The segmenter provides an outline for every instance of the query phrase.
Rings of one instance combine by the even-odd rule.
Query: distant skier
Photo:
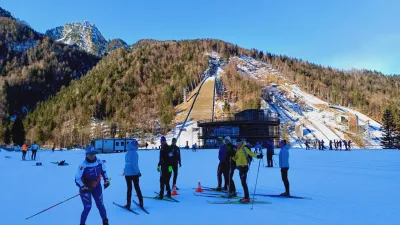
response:
[[[338,144],[341,152],[342,149],[342,142],[339,140]]]
[[[172,140],[171,146],[174,157],[174,162],[172,166],[174,175],[173,176],[173,183],[172,187],[174,187],[174,185],[176,185],[178,174],[178,164],[180,168],[181,166],[181,158],[180,149],[176,144],[178,139],[174,138]],[[177,190],[179,190],[178,188],[177,186]]]
[[[55,144],[53,144],[52,151],[53,153],[55,150]]]
[[[228,175],[229,173],[228,188],[229,195],[230,197],[234,197],[238,194],[236,194],[236,189],[235,184],[233,180],[233,177],[236,166],[236,162],[232,159],[235,155],[236,153],[236,146],[233,145],[232,142],[231,138],[228,136],[224,138],[226,145],[225,164],[227,168],[226,167]]]
[[[172,166],[174,162],[174,157],[173,152],[171,147],[167,144],[166,139],[163,135],[160,140],[161,144],[161,147],[159,157],[159,161],[157,169],[158,172],[160,172],[160,192],[158,196],[155,197],[158,199],[163,199],[164,197],[164,188],[166,188],[167,192],[167,197],[171,197],[171,193],[170,180],[173,169]]]
[[[310,150],[309,142],[308,138],[305,142],[306,148],[306,150]]]
[[[321,150],[321,142],[322,141],[318,140],[318,150]]]
[[[217,140],[218,146],[219,144],[219,151],[218,155],[219,163],[217,171],[217,177],[218,185],[216,189],[218,191],[224,190],[228,190],[229,176],[229,168],[228,170],[229,164],[228,166],[225,160],[226,152],[227,145],[224,142],[222,137],[218,137]],[[222,189],[222,186],[222,174],[224,177],[224,185]]]
[[[90,145],[86,147],[86,157],[79,167],[77,172],[75,176],[75,181],[76,185],[80,188],[80,194],[84,209],[81,215],[80,224],[85,225],[86,220],[92,206],[92,196],[95,201],[97,207],[99,211],[101,217],[103,221],[103,225],[109,225],[105,207],[103,202],[103,198],[102,187],[100,181],[102,176],[104,182],[104,189],[108,188],[110,184],[106,170],[105,163],[104,165],[103,161],[96,157],[96,151],[94,147]]]
[[[272,140],[270,139],[269,138],[266,144],[267,152],[267,166],[269,167],[273,167],[273,162],[274,148],[274,144]]]
[[[25,142],[22,146],[22,160],[26,160],[26,155],[28,150],[28,146]]]
[[[32,151],[31,161],[32,160],[36,160],[37,150],[38,152],[39,146],[36,142],[36,140],[32,146],[31,145]]]
[[[329,142],[329,150],[333,150],[332,145],[333,144],[331,139]]]
[[[349,152],[351,149],[351,145],[352,141],[350,139],[348,142],[348,146]]]
[[[127,146],[127,152],[125,155],[125,164],[124,173],[127,186],[127,203],[124,207],[128,209],[130,209],[131,205],[132,189],[132,182],[134,185],[134,187],[139,200],[139,204],[142,208],[143,206],[143,199],[141,190],[139,184],[139,179],[141,175],[138,163],[139,159],[139,157],[137,151],[139,143],[134,139],[134,140],[130,142]]]
[[[260,159],[264,156],[261,154],[257,155],[250,150],[246,145],[246,143],[244,140],[243,142],[239,139],[236,153],[233,159],[236,163],[236,165],[239,171],[239,174],[241,182],[244,192],[244,198],[240,199],[241,204],[242,203],[248,203],[250,202],[249,193],[247,182],[247,174],[249,170],[249,166],[251,161],[249,156],[255,157],[259,159]]]
[[[324,142],[325,144],[324,140],[321,140],[321,150],[324,150],[325,149]]]
[[[146,142],[145,145],[146,150],[147,149],[149,144]]]
[[[343,144],[345,148],[346,152],[348,149],[348,144],[346,140],[343,140]]]
[[[197,148],[197,143],[196,143],[192,145],[192,148],[193,152],[196,152]]]
[[[281,149],[279,155],[279,165],[281,169],[281,172],[282,180],[284,184],[285,188],[285,192],[280,195],[285,196],[290,196],[290,192],[288,176],[289,164],[289,151],[290,147],[287,145],[286,140],[281,140],[279,144],[279,145]]]
[[[262,153],[262,146],[260,142],[257,142],[255,146],[255,151],[253,152],[257,154]]]

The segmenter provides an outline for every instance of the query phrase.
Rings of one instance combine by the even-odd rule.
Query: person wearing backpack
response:
[[[247,178],[247,174],[249,170],[249,166],[252,160],[252,157],[256,157],[256,158],[260,159],[263,157],[262,153],[258,155],[252,152],[247,146],[246,142],[242,142],[239,138],[237,141],[238,142],[237,149],[236,153],[233,159],[236,163],[237,168],[238,168],[242,186],[244,190],[244,198],[240,199],[241,204],[242,203],[250,203],[249,190],[248,191]]]

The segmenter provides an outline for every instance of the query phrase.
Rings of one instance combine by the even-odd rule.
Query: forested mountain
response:
[[[183,101],[183,88],[188,87],[192,81],[199,80],[199,76],[208,68],[208,57],[205,53],[215,50],[222,49],[228,50],[235,54],[244,53],[245,50],[218,40],[194,40],[190,41],[142,42],[129,52],[123,49],[118,49],[102,59],[86,76],[79,80],[72,82],[71,86],[62,90],[57,95],[38,107],[34,112],[27,117],[26,123],[29,128],[40,129],[44,132],[46,137],[50,138],[57,134],[61,134],[64,125],[73,123],[75,127],[88,125],[93,117],[100,119],[114,122],[119,124],[121,130],[153,132],[160,126],[165,130],[169,128],[175,113],[173,106]],[[76,133],[88,131],[76,129]],[[84,132],[83,136],[88,135]]]
[[[98,62],[99,58],[91,55],[83,51],[58,43],[51,39],[40,34],[25,24],[17,20],[8,12],[0,8],[0,111],[0,137],[4,131],[4,127],[13,121],[9,120],[18,116],[24,117],[27,112],[35,108],[37,102],[46,100],[48,96],[56,94],[63,86],[68,86],[71,80],[76,79],[85,74]]]

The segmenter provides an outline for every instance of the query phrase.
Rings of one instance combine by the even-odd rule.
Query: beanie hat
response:
[[[93,153],[97,153],[97,152],[94,147],[95,146],[89,145],[88,145],[85,150],[86,154]]]
[[[223,139],[220,135],[217,139],[217,140],[222,141],[223,141]]]
[[[166,140],[165,136],[162,136],[160,140],[161,142],[164,141],[166,142]]]
[[[224,140],[229,140],[227,141],[232,142],[230,137],[228,136],[226,136]]]

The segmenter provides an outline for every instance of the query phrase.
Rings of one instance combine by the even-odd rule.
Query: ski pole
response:
[[[256,189],[258,181],[258,178],[260,166],[262,158],[261,158],[259,162],[259,164],[257,174],[255,187],[253,197],[252,206],[251,210],[253,210],[254,203],[255,199]]]
[[[27,220],[46,211],[50,209],[55,207],[56,206],[68,201],[80,195],[80,194],[81,193],[77,194],[65,200],[50,207],[29,217],[25,218],[25,220]]]
[[[276,161],[275,163],[274,157],[272,157],[273,159],[274,165],[277,166]]]

